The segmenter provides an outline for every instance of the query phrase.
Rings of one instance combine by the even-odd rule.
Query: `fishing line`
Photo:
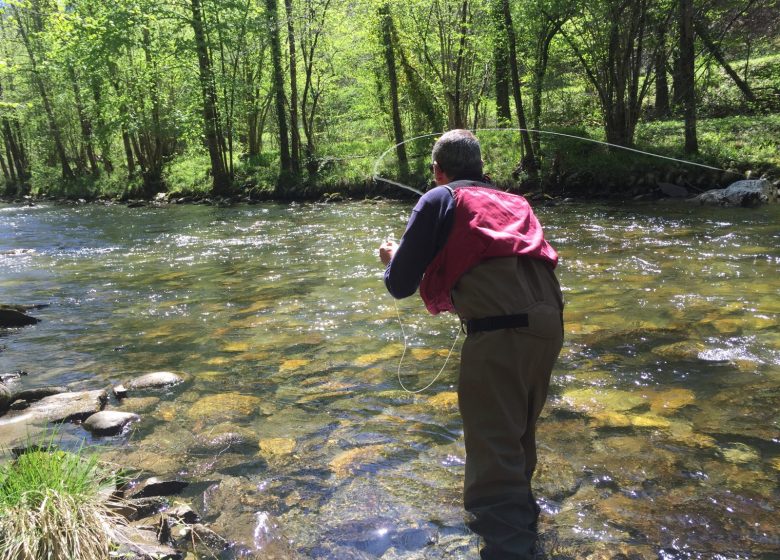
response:
[[[451,347],[443,365],[434,378],[424,387],[414,390],[408,389],[404,384],[401,375],[401,369],[408,347],[408,342],[407,337],[401,317],[397,302],[394,298],[393,300],[404,343],[404,346],[401,358],[400,358],[397,370],[397,375],[398,381],[403,390],[411,394],[416,394],[424,391],[432,386],[442,374],[459,339],[461,330],[459,327],[456,333],[455,339]]]
[[[563,137],[593,143],[679,163],[696,166],[716,171],[723,172],[723,169],[699,163],[661,155],[641,150],[594,139],[558,132],[518,128],[473,128],[473,132],[485,131],[526,132]],[[419,389],[411,390],[404,385],[401,375],[402,364],[408,349],[408,340],[397,303],[393,298],[398,322],[404,342],[404,346],[397,370],[398,382],[403,390],[411,394],[417,394],[429,388],[438,380],[446,366],[459,339],[461,328],[457,331],[456,336],[443,365],[434,378],[425,386]],[[415,193],[422,196],[423,192],[408,185],[379,176],[379,166],[388,153],[402,145],[417,140],[441,135],[445,132],[438,132],[421,135],[407,139],[387,149],[378,157],[373,166],[372,179],[376,182],[381,181]]]
[[[668,156],[666,156],[603,141],[564,133],[549,131],[531,129],[515,128],[476,128],[472,132],[489,131],[525,132],[563,137],[589,142],[653,157],[675,162],[704,168],[721,172],[726,171],[721,168]],[[375,162],[373,169],[372,178],[375,181],[381,181],[410,191],[422,196],[424,193],[410,186],[380,176],[378,172],[379,165],[387,154],[401,145],[420,139],[442,135],[445,132],[438,132],[417,136],[403,141],[389,148],[383,152]]]

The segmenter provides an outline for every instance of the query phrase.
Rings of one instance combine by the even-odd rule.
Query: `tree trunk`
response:
[[[684,114],[685,144],[685,153],[694,154],[698,152],[696,121],[695,76],[695,59],[694,40],[693,17],[694,13],[693,0],[679,0],[679,30],[680,72],[680,96],[683,102]]]
[[[503,12],[503,0],[494,0],[491,6],[491,11],[496,29],[496,41],[494,47],[493,55],[495,78],[496,106],[496,115],[499,127],[505,127],[511,125],[511,111],[509,98],[510,84],[510,76],[507,41],[507,37]]]
[[[537,38],[537,45],[534,66],[534,81],[532,93],[532,126],[534,130],[539,131],[541,127],[542,99],[544,81],[549,59],[549,50],[551,42],[560,30],[564,22],[562,19],[556,19],[548,18],[548,23],[544,26],[543,31]],[[534,153],[538,156],[541,152],[541,147],[540,136],[538,132],[532,133],[532,142]]]
[[[693,19],[693,26],[695,32],[696,32],[708,50],[741,91],[748,102],[755,102],[756,98],[754,93],[746,81],[742,79],[736,71],[731,66],[725,58],[723,53],[717,44],[711,39],[705,26],[697,19]]]
[[[93,142],[92,125],[85,111],[81,95],[81,91],[73,65],[67,64],[68,75],[70,79],[74,94],[75,106],[80,125],[81,135],[81,139],[89,164],[91,173],[96,174],[99,172],[97,158],[94,151]]]
[[[213,183],[212,184],[212,192],[216,195],[227,195],[230,191],[230,179],[225,168],[222,150],[222,141],[220,129],[220,122],[217,109],[218,104],[211,62],[209,57],[203,21],[203,14],[200,0],[191,0],[192,21],[199,66],[199,77],[201,85],[203,104],[203,112],[205,136],[210,158]]]
[[[0,168],[5,179],[6,186],[17,183],[13,168],[10,162],[10,154],[7,149],[7,156],[9,159],[9,163],[7,167],[6,163],[0,150]]]
[[[654,63],[655,67],[655,96],[654,113],[656,118],[667,118],[670,114],[670,105],[668,79],[667,76],[666,29],[664,25],[660,25],[658,31],[659,47],[657,51]]]
[[[277,0],[265,0],[266,15],[268,19],[268,25],[270,34],[271,54],[273,70],[273,87],[279,136],[280,158],[281,171],[292,173],[292,166],[286,117],[284,106],[285,99],[281,55],[278,19],[278,7]]]
[[[10,171],[14,178],[20,182],[25,182],[29,179],[30,175],[26,158],[20,135],[15,135],[8,118],[4,117],[2,121],[2,134],[5,143]]]
[[[294,174],[300,175],[300,157],[301,151],[300,147],[301,143],[298,120],[297,66],[296,47],[293,20],[293,15],[292,0],[285,0],[285,6],[287,21],[289,56],[290,88],[290,101],[289,105],[290,117],[291,159],[291,168]]]
[[[380,28],[383,52],[388,73],[393,128],[400,175],[403,181],[409,174],[408,161],[404,142],[404,137],[400,114],[398,95],[398,86],[394,52],[392,37],[393,33],[393,23],[389,3],[384,3],[378,10],[380,21]]]
[[[95,104],[96,120],[98,128],[98,138],[104,170],[108,173],[113,173],[114,167],[110,155],[110,143],[106,137],[104,130],[106,126],[102,110],[102,97],[100,85],[95,74],[90,78],[93,99]]]
[[[527,126],[523,105],[520,87],[518,63],[515,36],[509,0],[502,0],[506,36],[509,49],[509,58],[512,88],[515,105],[520,130],[522,145],[526,154],[522,157],[521,164],[524,170],[533,174],[538,170],[538,166],[534,154],[533,148]]]

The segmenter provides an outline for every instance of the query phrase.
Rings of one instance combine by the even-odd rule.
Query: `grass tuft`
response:
[[[0,466],[0,560],[71,560],[76,558],[85,560],[106,559],[123,526],[122,519],[110,509],[112,505],[110,498],[116,484],[116,475],[99,462],[96,456],[88,455],[82,450],[74,453],[57,450],[50,440],[47,445],[25,453],[12,462]]]

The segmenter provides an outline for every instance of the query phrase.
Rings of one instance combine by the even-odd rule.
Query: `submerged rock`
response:
[[[260,411],[262,401],[259,397],[232,392],[206,396],[200,399],[187,411],[187,415],[190,419],[207,422],[242,419],[255,414]]]
[[[295,439],[289,438],[266,438],[259,441],[260,454],[266,457],[279,457],[292,454],[295,448],[296,443]]]

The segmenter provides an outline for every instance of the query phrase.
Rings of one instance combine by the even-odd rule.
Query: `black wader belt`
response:
[[[496,316],[477,319],[466,320],[461,322],[462,329],[467,335],[487,331],[524,327],[529,327],[528,314],[517,314],[511,315]]]

